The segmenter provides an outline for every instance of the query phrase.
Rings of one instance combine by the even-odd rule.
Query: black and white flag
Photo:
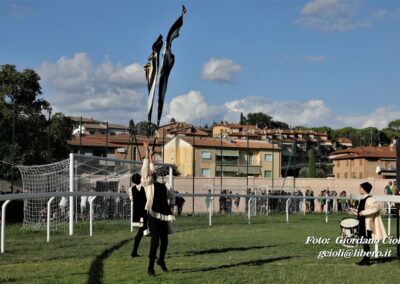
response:
[[[152,48],[152,52],[148,59],[148,63],[144,66],[147,83],[148,89],[148,121],[151,122],[152,112],[155,92],[157,84],[159,71],[159,63],[160,51],[163,45],[162,34],[157,39],[153,44]]]
[[[159,126],[162,114],[165,97],[170,72],[174,64],[174,55],[171,50],[171,46],[173,39],[179,36],[179,31],[183,24],[183,17],[186,12],[185,6],[182,6],[182,12],[181,16],[177,19],[170,29],[167,36],[166,40],[166,44],[163,53],[163,61],[160,73],[158,103],[157,129]]]

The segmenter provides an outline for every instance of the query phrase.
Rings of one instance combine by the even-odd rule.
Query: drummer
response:
[[[373,198],[370,194],[372,186],[369,182],[365,182],[361,184],[360,183],[359,192],[362,196],[357,209],[351,208],[347,210],[350,214],[358,215],[359,225],[359,237],[364,239],[381,240],[385,239],[387,236],[384,225],[380,216],[381,204]],[[370,258],[370,247],[368,243],[363,243],[363,250],[365,253],[365,255],[361,261],[357,262],[358,265],[371,265]]]

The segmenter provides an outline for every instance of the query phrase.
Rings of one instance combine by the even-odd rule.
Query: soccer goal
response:
[[[129,220],[131,213],[131,203],[125,194],[131,185],[131,177],[133,173],[141,171],[142,162],[138,161],[131,161],[75,154],[70,154],[69,159],[47,165],[29,166],[17,166],[21,173],[24,193],[58,193],[56,197],[40,198],[24,199],[24,216],[23,227],[33,229],[46,229],[46,222],[49,211],[52,229],[63,229],[70,228],[70,235],[73,231],[73,222],[89,220],[89,202],[93,202],[93,220]],[[159,176],[170,176],[170,184],[173,184],[172,173],[172,165],[164,164],[155,164]],[[61,192],[76,193],[78,196],[59,196]],[[102,196],[97,195],[102,192]]]

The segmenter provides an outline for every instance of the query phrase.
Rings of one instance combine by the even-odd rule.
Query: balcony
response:
[[[246,174],[246,173],[254,175],[261,175],[261,166],[259,166],[249,165],[248,168],[246,164],[240,164],[242,165],[235,164],[217,163],[216,168],[216,172],[220,172],[221,170],[221,165],[222,167],[222,171],[225,172],[233,172],[239,174]]]

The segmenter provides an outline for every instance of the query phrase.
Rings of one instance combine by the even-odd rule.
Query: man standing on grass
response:
[[[137,252],[141,240],[143,236],[148,234],[147,225],[147,212],[145,209],[146,199],[145,190],[141,184],[141,176],[138,172],[132,175],[132,181],[134,185],[130,187],[128,194],[131,201],[133,201],[133,216],[132,225],[139,228],[135,239],[133,249],[131,255],[133,257],[137,257],[139,256]]]
[[[380,216],[381,204],[374,199],[370,194],[372,186],[369,182],[365,182],[360,185],[359,192],[362,196],[362,198],[359,202],[357,210],[352,208],[348,210],[349,213],[358,216],[359,224],[359,237],[367,242],[363,244],[363,250],[365,254],[362,260],[357,263],[359,265],[371,265],[370,258],[370,247],[368,243],[369,240],[384,240],[387,236],[382,220]]]
[[[159,244],[160,246],[160,251],[157,263],[165,273],[168,271],[165,261],[165,257],[168,245],[168,234],[173,232],[169,229],[171,228],[171,223],[175,218],[172,212],[168,199],[172,204],[175,199],[175,195],[173,189],[169,190],[165,184],[157,182],[157,177],[152,159],[153,156],[148,147],[148,143],[144,143],[146,154],[142,167],[142,183],[145,189],[147,201],[145,207],[148,212],[148,221],[151,238],[149,257],[148,275],[155,276],[154,265]]]

